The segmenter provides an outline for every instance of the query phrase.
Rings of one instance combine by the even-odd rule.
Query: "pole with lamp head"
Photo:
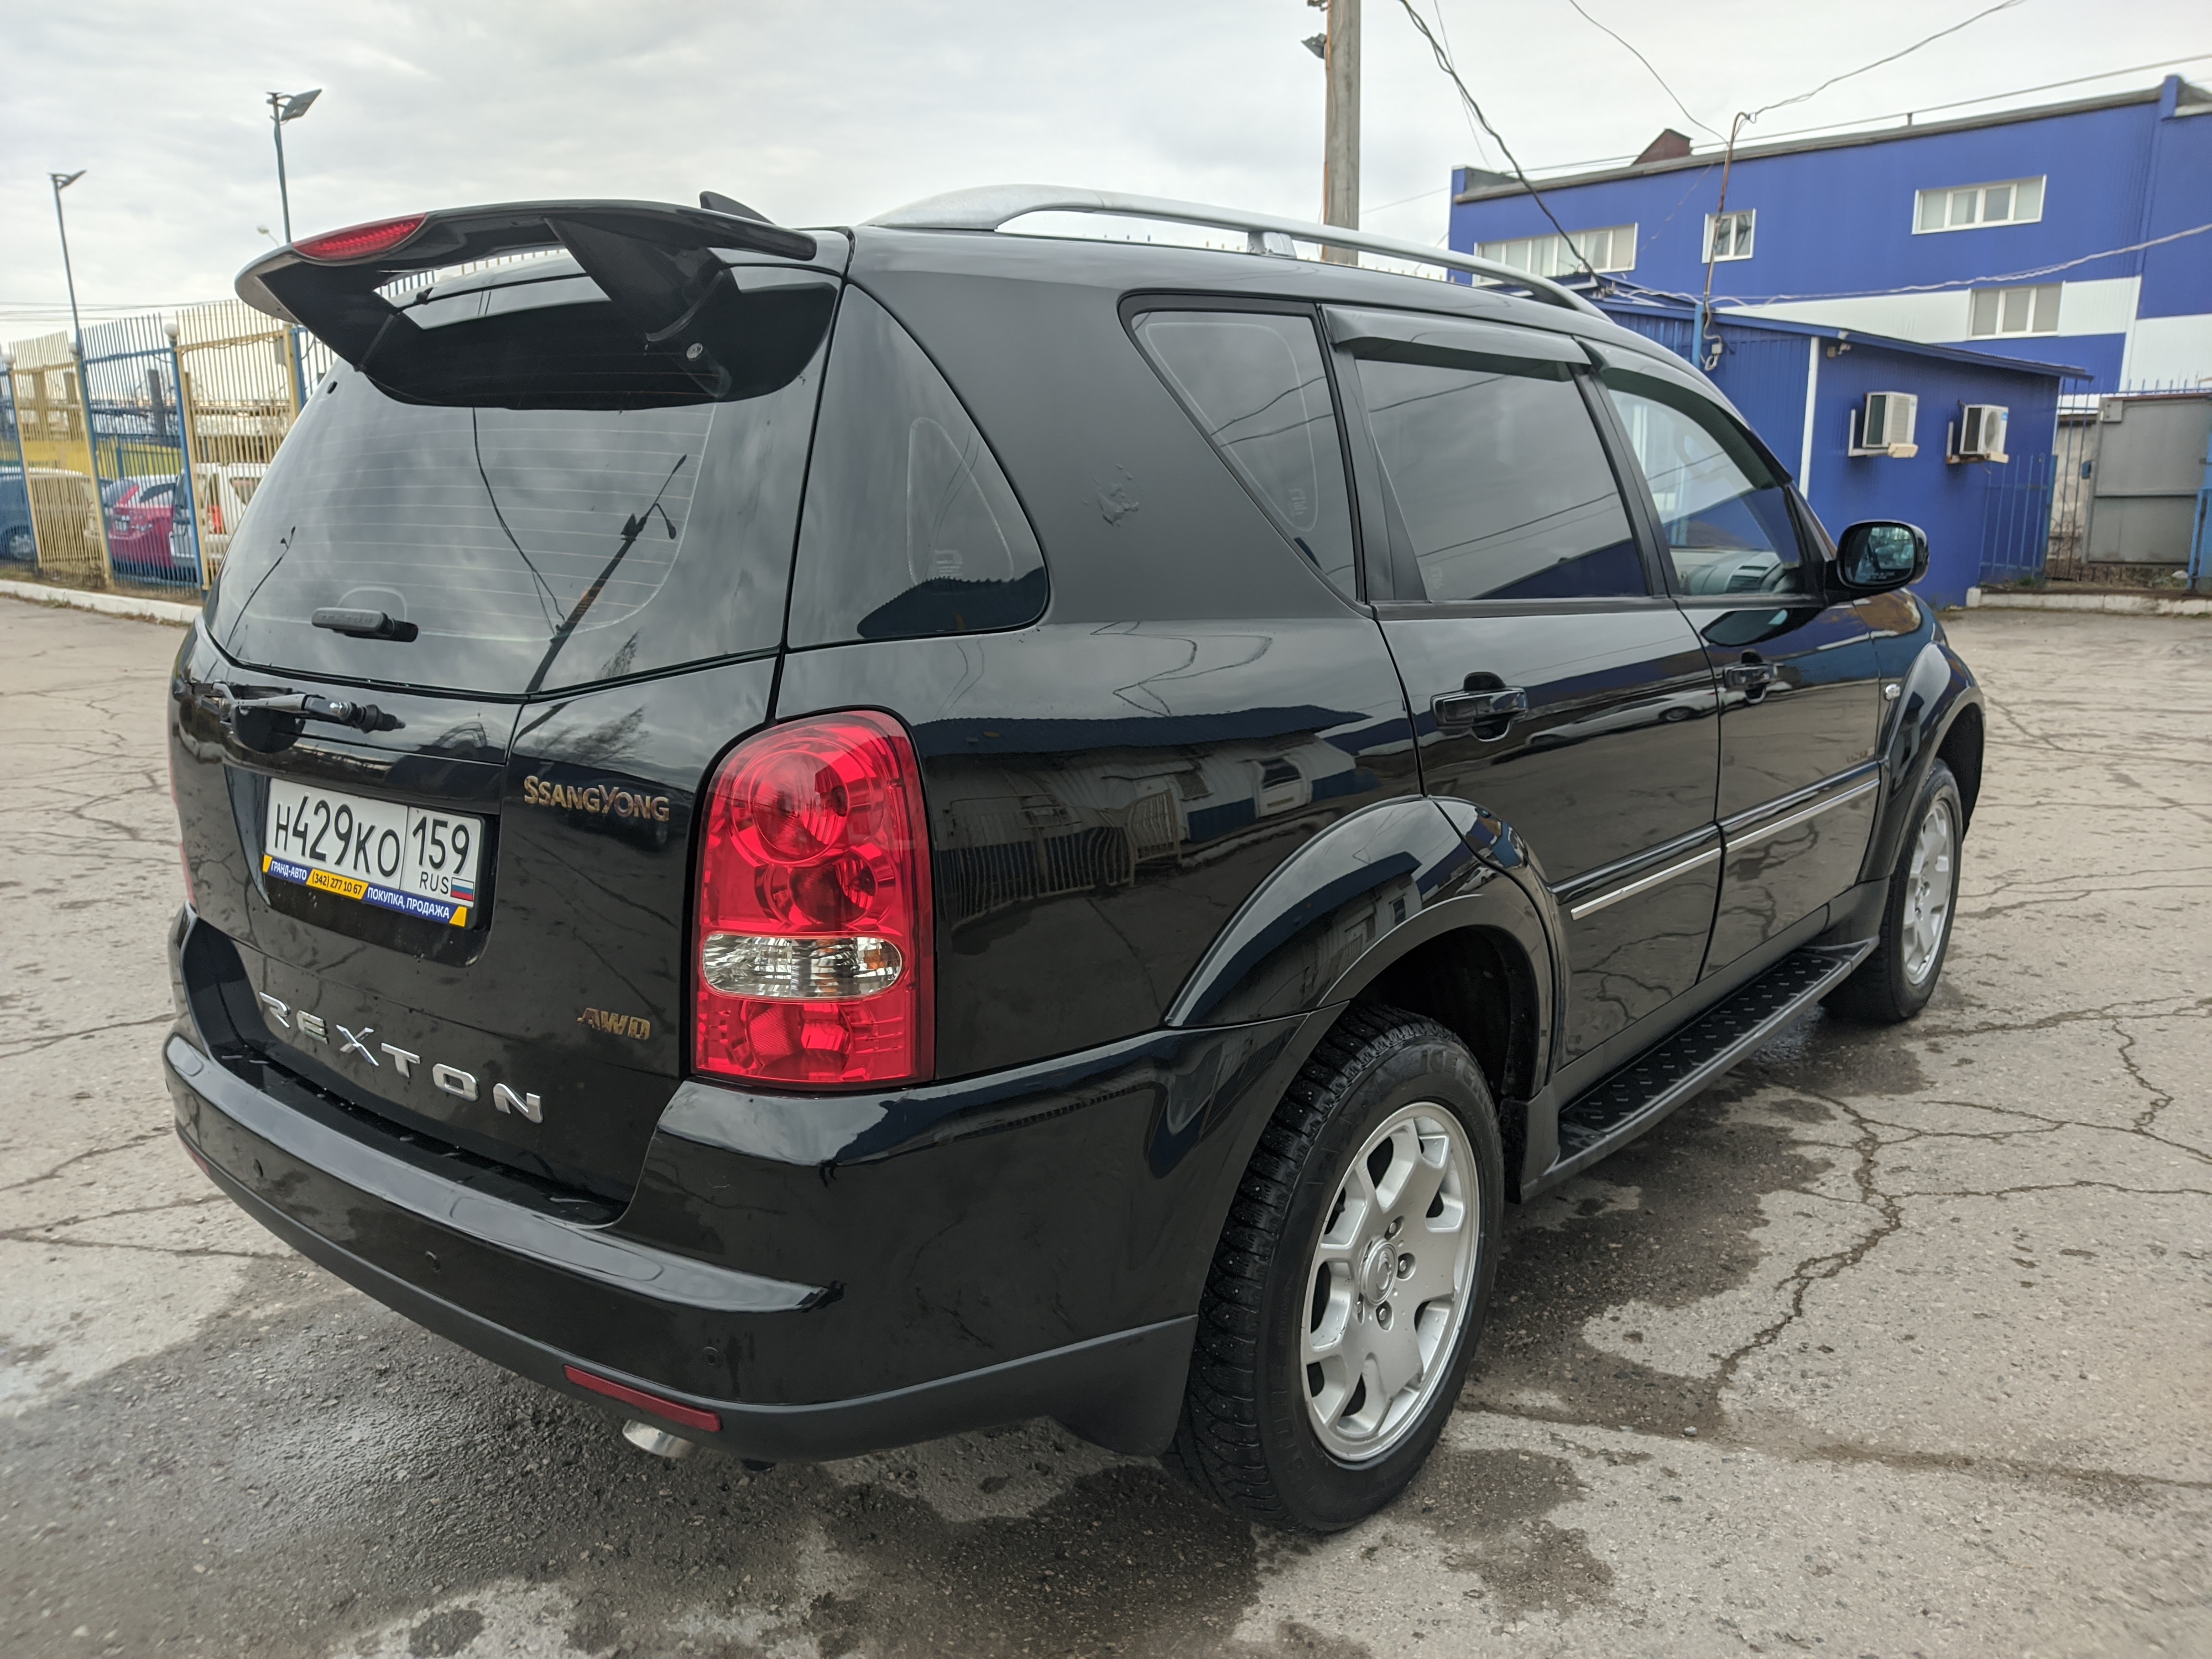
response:
[[[292,239],[282,126],[304,115],[319,96],[320,88],[292,95],[274,92],[266,94],[270,111],[277,167],[284,237],[288,246]]]
[[[283,125],[304,115],[319,97],[321,88],[313,88],[294,95],[271,92],[266,95],[270,112],[276,159],[284,240],[287,246],[293,241],[283,136]],[[304,379],[297,328],[287,327],[287,340],[292,360],[292,378],[296,413],[304,404]]]
[[[74,284],[73,270],[67,239],[62,191],[85,176],[84,169],[68,173],[50,173],[72,319],[72,352],[94,496],[94,513],[100,533],[103,568],[110,586],[113,580],[113,568],[104,500],[100,498],[94,436],[93,432],[88,386],[81,319]]]

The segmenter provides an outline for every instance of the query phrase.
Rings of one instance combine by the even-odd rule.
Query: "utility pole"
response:
[[[1324,60],[1327,86],[1322,222],[1356,230],[1359,224],[1360,135],[1360,0],[1324,0],[1327,21]],[[1322,258],[1331,263],[1357,264],[1358,256],[1355,250],[1325,246]]]

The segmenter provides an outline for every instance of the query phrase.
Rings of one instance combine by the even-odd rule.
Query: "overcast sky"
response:
[[[702,187],[738,197],[787,224],[844,223],[948,188],[1022,179],[1189,197],[1309,218],[1318,216],[1323,71],[1300,41],[1323,21],[1303,0],[1122,0],[1116,4],[670,0],[445,0],[444,4],[0,0],[0,337],[23,338],[66,316],[47,171],[88,170],[66,197],[80,298],[93,315],[219,297],[280,222],[265,92],[323,88],[321,101],[286,131],[295,230],[301,234],[429,206],[558,196],[694,200]],[[1635,152],[1663,126],[1689,125],[1638,61],[1559,0],[1413,0],[1443,21],[1472,90],[1528,168]],[[1796,94],[1974,12],[1978,0],[1687,0],[1663,8],[1584,0],[1586,9],[1636,44],[1705,122]],[[2212,21],[2200,0],[2025,0],[1946,40],[1762,121],[1752,132],[1870,118],[2212,49]],[[1364,221],[1368,228],[1431,241],[1443,233],[1449,168],[1482,159],[1455,97],[1395,0],[1364,0]],[[2040,102],[2157,82],[2153,70],[2028,99]]]

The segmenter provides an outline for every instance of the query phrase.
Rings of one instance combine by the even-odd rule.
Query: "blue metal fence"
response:
[[[2021,456],[2002,465],[1985,465],[1982,550],[1979,580],[1983,586],[2039,583],[2046,577],[2056,457],[2047,453]]]
[[[187,429],[179,395],[181,374],[176,343],[155,315],[119,319],[84,331],[84,358],[93,467],[106,522],[111,561],[115,577],[137,584],[201,588],[204,578]]]
[[[33,523],[20,422],[16,408],[12,364],[0,376],[0,564],[34,564],[37,556],[35,530]]]

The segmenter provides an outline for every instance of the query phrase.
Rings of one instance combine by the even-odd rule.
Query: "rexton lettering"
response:
[[[356,1030],[290,1005],[264,991],[256,996],[276,1026],[325,1044],[333,1030],[340,1036],[339,1058],[356,1054],[374,1068],[381,1069],[377,1052],[386,1056],[401,1079],[411,1082],[422,1056],[386,1042],[378,1045],[373,1054],[367,1041],[374,1035],[374,1028],[365,1026]],[[498,1112],[522,1116],[533,1124],[543,1121],[542,1100],[538,1093],[519,1091],[502,1082],[492,1085],[492,1103]],[[474,1102],[480,1097],[477,1075],[442,1062],[433,1062],[428,1073],[435,1088],[464,1101]]]

